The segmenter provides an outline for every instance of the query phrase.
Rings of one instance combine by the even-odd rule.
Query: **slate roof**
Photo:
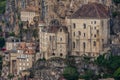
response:
[[[75,19],[73,18],[77,19],[75,18],[84,18],[82,19],[87,18],[93,18],[91,19],[96,18],[109,18],[109,14],[108,7],[107,7],[104,5],[97,3],[88,3],[90,4],[86,4],[79,8],[76,12],[71,15],[71,18]]]
[[[57,32],[61,27],[67,34],[68,30],[66,26],[49,26],[48,31],[48,33],[57,33]]]

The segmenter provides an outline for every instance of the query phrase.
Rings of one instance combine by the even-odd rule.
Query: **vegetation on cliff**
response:
[[[6,0],[0,0],[0,14],[1,14],[5,12]]]
[[[113,0],[113,1],[116,5],[120,4],[120,0]]]

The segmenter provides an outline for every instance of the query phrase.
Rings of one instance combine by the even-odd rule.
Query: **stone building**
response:
[[[38,16],[37,17],[39,16],[38,9],[38,7],[32,6],[27,6],[26,8],[21,10],[20,15],[21,13],[21,21],[28,21],[29,23],[33,23],[33,21],[34,17]]]
[[[67,50],[68,44],[68,35],[67,28],[64,26],[50,26],[46,27],[43,25],[39,25],[39,32],[40,46],[40,50],[41,58],[45,58],[48,59],[52,57],[60,57],[65,58],[67,54],[68,48]]]
[[[98,56],[98,55],[104,51],[104,46],[108,44],[109,43],[110,35],[109,17],[109,15],[108,8],[104,5],[96,3],[88,3],[90,4],[86,4],[81,7],[70,17],[66,19],[67,24],[70,37],[69,46],[71,46],[69,51],[70,51],[72,55],[78,55],[76,56],[86,55],[94,57]]]

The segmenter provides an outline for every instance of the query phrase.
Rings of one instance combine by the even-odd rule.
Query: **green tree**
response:
[[[95,61],[98,66],[101,67],[102,67],[103,73],[110,77],[111,75],[111,78],[113,74],[120,66],[120,56],[115,56],[111,55],[107,58],[106,59],[105,55],[100,55]]]
[[[112,56],[112,54],[106,62],[107,62],[107,67],[110,71],[111,70],[112,73],[117,69],[120,67],[120,56]]]
[[[116,80],[120,80],[120,67],[114,72],[113,76],[114,76]]]
[[[8,79],[12,80],[14,78],[14,74],[10,73],[11,74],[8,74],[7,78],[8,76]]]
[[[77,71],[77,70],[75,67],[71,67],[69,66],[65,68],[63,72],[64,79],[65,78],[68,80],[78,80],[79,74]]]
[[[4,14],[6,5],[6,0],[0,0],[0,14]]]
[[[5,44],[5,39],[1,37],[0,38],[0,48],[2,48]]]
[[[116,5],[120,4],[120,0],[113,0],[113,1]]]
[[[105,61],[106,63],[105,55],[100,55],[100,57],[99,55],[95,61],[96,64],[100,66],[105,66],[106,65]]]
[[[94,72],[95,71],[90,70],[86,70],[84,75],[80,75],[80,78],[87,80],[98,80],[97,74],[96,76]]]
[[[119,13],[119,12],[115,11],[116,12],[112,12],[112,17],[116,18],[115,17],[120,14]]]
[[[15,33],[14,32],[10,32],[9,35],[10,36],[15,36]]]

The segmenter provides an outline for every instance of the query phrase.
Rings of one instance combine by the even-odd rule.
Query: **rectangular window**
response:
[[[84,28],[85,30],[86,28],[86,24],[83,24]]]
[[[96,38],[96,35],[93,36]]]
[[[73,42],[73,48],[75,48],[75,42]]]
[[[29,61],[28,58],[27,61]]]
[[[78,35],[81,35],[81,33],[82,32],[78,31]]]
[[[52,40],[50,35],[49,38],[50,42]]]
[[[73,23],[73,27],[75,30],[76,26],[76,25],[77,24]]]
[[[60,41],[62,41],[62,38],[60,38]]]
[[[27,63],[27,66],[29,66],[29,63]]]
[[[93,28],[96,30],[96,27]]]
[[[83,47],[85,50],[86,46],[85,42],[83,42],[83,43]]]
[[[94,46],[96,46],[96,42],[94,40],[93,45]]]
[[[94,21],[94,24],[96,24],[96,21]]]
[[[99,34],[99,30],[97,30],[97,34]]]

